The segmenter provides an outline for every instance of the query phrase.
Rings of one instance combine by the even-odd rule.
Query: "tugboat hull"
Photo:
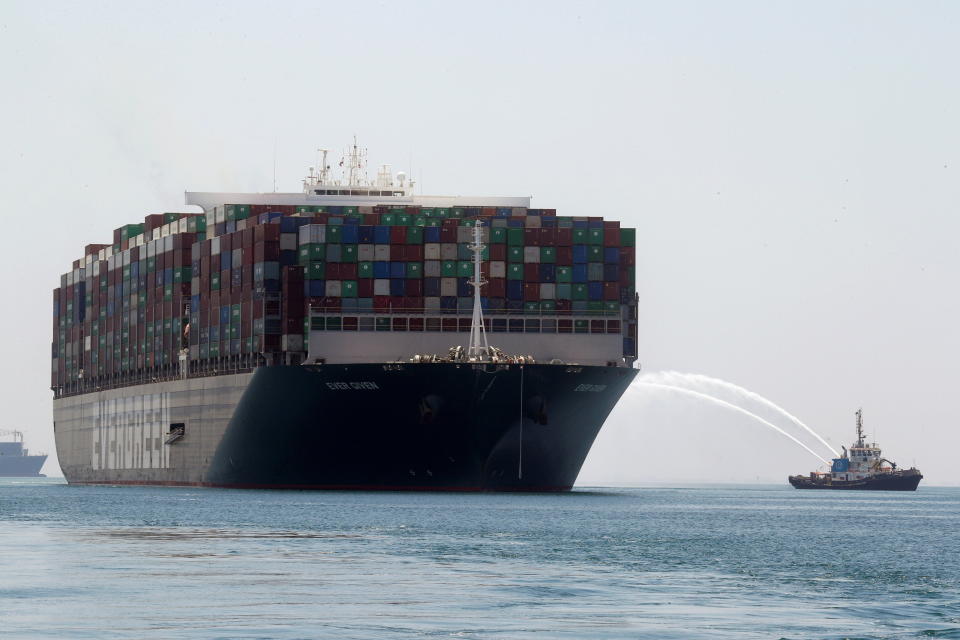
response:
[[[923,477],[920,471],[912,470],[889,473],[882,473],[866,478],[846,481],[842,480],[833,480],[829,477],[817,478],[812,478],[808,476],[790,476],[789,481],[792,486],[798,489],[835,489],[858,490],[903,491],[915,491]]]

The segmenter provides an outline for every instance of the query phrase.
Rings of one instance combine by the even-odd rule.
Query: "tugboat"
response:
[[[867,443],[864,438],[862,426],[862,409],[858,409],[856,416],[857,439],[848,452],[845,446],[841,457],[833,458],[830,472],[811,472],[809,476],[799,475],[789,477],[790,484],[797,489],[845,489],[901,491],[915,491],[923,476],[915,467],[905,470],[897,470],[897,464],[882,457],[880,449],[876,443]]]
[[[47,477],[39,473],[47,458],[47,454],[39,454],[31,455],[23,445],[23,434],[19,431],[0,431],[0,436],[13,436],[13,441],[0,441],[0,477]]]

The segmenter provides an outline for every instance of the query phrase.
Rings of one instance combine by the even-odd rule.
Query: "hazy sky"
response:
[[[614,2],[88,3],[0,2],[0,199],[4,231],[0,236],[4,414],[0,428],[22,427],[32,448],[54,452],[50,390],[51,291],[86,243],[109,241],[112,228],[182,206],[184,190],[271,190],[276,145],[279,190],[296,191],[319,146],[342,148],[355,133],[370,150],[370,163],[412,169],[427,194],[533,195],[533,203],[569,215],[603,215],[638,228],[639,350],[644,369],[700,373],[731,381],[771,398],[838,445],[853,439],[853,411],[863,405],[867,427],[894,460],[919,466],[931,484],[960,484],[957,387],[960,358],[960,221],[960,4],[949,2]],[[580,481],[776,481],[817,466],[809,453],[743,415],[687,397],[650,389],[628,392],[600,435]],[[55,460],[44,471],[60,475]]]

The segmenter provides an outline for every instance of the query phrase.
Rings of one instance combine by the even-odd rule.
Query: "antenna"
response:
[[[273,192],[276,193],[277,191],[277,182],[276,178],[277,170],[277,142],[275,137],[273,147]]]

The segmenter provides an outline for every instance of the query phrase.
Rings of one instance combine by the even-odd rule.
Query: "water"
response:
[[[737,405],[704,393],[681,387],[671,385],[642,381],[633,383],[631,389],[636,390],[640,387],[665,390],[688,395],[717,404],[723,407],[743,414],[753,419],[783,435],[810,453],[821,462],[829,464],[827,460],[801,441],[784,430],[763,418]]]
[[[73,487],[55,480],[0,482],[0,635],[4,638],[583,638],[960,638],[960,489],[923,487],[917,493],[801,492],[786,486],[584,489],[561,495],[281,492],[156,488]]]
[[[811,435],[830,452],[833,457],[841,456],[828,442],[812,429],[796,417],[775,403],[756,393],[727,381],[699,374],[687,374],[674,371],[667,371],[645,374],[639,380],[674,386],[680,386],[687,385],[692,386],[702,393],[706,393],[709,388],[718,388],[732,393],[737,398],[755,403],[772,410]]]

